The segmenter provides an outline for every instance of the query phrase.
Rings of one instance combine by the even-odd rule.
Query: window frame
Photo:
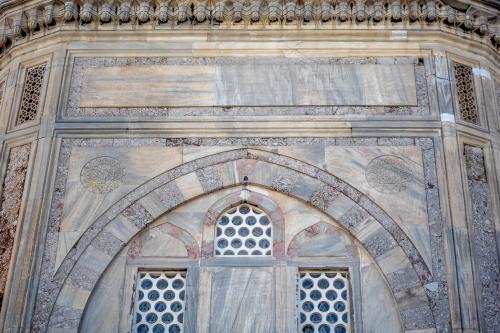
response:
[[[199,273],[199,268],[197,260],[182,258],[158,257],[149,257],[147,258],[127,258],[124,275],[123,286],[122,310],[120,316],[120,332],[133,332],[134,327],[135,311],[136,289],[139,277],[139,273],[145,271],[177,271],[182,270],[186,271],[184,323],[183,328],[183,333],[197,333],[196,321],[197,322],[198,301],[199,283],[198,279]]]
[[[483,90],[481,76],[473,73],[476,68],[480,68],[480,64],[476,61],[470,60],[454,54],[450,54],[448,60],[449,75],[450,79],[452,94],[452,98],[455,114],[455,119],[456,123],[462,125],[474,128],[483,131],[488,131],[488,120],[484,105]],[[476,106],[479,119],[479,123],[477,124],[463,120],[461,115],[459,101],[456,77],[455,74],[455,69],[454,65],[455,63],[471,67],[472,71],[472,77],[474,90],[474,94],[476,101]]]
[[[361,285],[360,260],[356,259],[332,257],[298,257],[293,259],[293,264],[295,268],[295,282],[293,288],[296,300],[294,321],[296,326],[296,331],[300,333],[300,317],[299,300],[297,296],[300,289],[299,284],[299,275],[301,271],[313,270],[330,271],[347,271],[350,289],[349,309],[350,315],[350,332],[363,332],[362,317],[362,296]],[[289,290],[291,287],[287,286]]]

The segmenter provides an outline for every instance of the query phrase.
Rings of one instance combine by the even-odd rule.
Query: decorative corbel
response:
[[[4,19],[1,23],[0,21],[0,48],[3,48],[6,44],[8,40],[7,35],[7,33],[5,21]]]
[[[261,0],[251,0],[250,5],[250,16],[251,20],[255,22],[259,20],[260,18],[260,14]]]
[[[178,22],[185,22],[191,15],[191,11],[190,4],[191,4],[190,0],[178,0],[177,3],[177,18]]]
[[[421,14],[420,5],[418,1],[416,0],[412,0],[409,4],[409,17],[411,21],[416,21],[420,19]]]
[[[307,21],[312,21],[314,18],[314,0],[304,0],[303,15],[304,20]]]
[[[324,21],[328,21],[331,19],[332,19],[334,13],[333,11],[333,7],[330,0],[321,0],[321,20]]]
[[[337,5],[338,11],[338,17],[341,22],[343,22],[348,20],[350,15],[349,10],[349,5],[347,1],[348,0],[340,0]]]
[[[112,19],[114,15],[114,5],[112,0],[106,0],[108,1],[104,1],[99,9],[99,18],[102,23],[109,23]]]
[[[288,0],[285,5],[284,12],[285,19],[288,21],[292,21],[296,19],[297,17],[296,12],[297,2],[293,0]]]
[[[77,6],[73,0],[66,0],[64,3],[63,14],[63,18],[65,22],[70,22],[68,21],[76,20],[78,17],[78,11]]]
[[[474,18],[473,16],[469,14],[465,14],[464,20],[463,23],[463,27],[467,30],[472,30],[474,27]]]
[[[44,25],[48,27],[53,21],[53,4],[49,4],[45,6],[44,7],[43,11]]]
[[[233,16],[234,22],[238,22],[242,20],[243,19],[244,1],[245,0],[234,0],[233,3]]]
[[[480,15],[479,18],[479,25],[478,30],[481,35],[485,35],[489,34],[488,21],[486,16],[482,15]]]
[[[373,13],[372,17],[375,22],[378,22],[384,19],[385,15],[384,4],[382,1],[378,0],[374,2],[373,9]]]
[[[80,11],[80,18],[82,22],[86,23],[90,23],[92,20],[93,16],[95,16],[96,12],[94,4],[94,0],[84,0]]]
[[[452,25],[456,23],[457,21],[457,19],[456,10],[450,6],[446,5],[447,6],[444,6],[443,10],[445,17],[445,21],[446,19],[447,23]]]
[[[428,0],[426,4],[426,17],[428,21],[434,21],[436,20],[438,15],[437,14],[436,4],[434,0]]]
[[[278,21],[281,15],[281,6],[279,0],[268,0],[268,18],[270,22],[273,22]]]
[[[393,21],[400,21],[402,18],[402,14],[401,1],[399,0],[393,0],[390,5],[391,12],[391,16]]]
[[[129,22],[131,18],[131,1],[129,0],[123,0],[122,2],[121,0],[117,13],[120,21],[123,22]]]
[[[225,13],[225,0],[217,0],[214,5],[213,12],[212,16],[214,20],[218,22],[222,22],[224,21]]]
[[[137,11],[137,18],[139,22],[144,23],[148,21],[150,17],[150,13],[151,5],[150,0],[140,0],[139,3]]]
[[[31,32],[35,31],[38,27],[39,23],[38,16],[38,10],[35,6],[35,8],[28,9],[26,13],[27,17],[27,23],[28,27]]]
[[[367,17],[367,14],[365,0],[356,0],[354,7],[354,13],[355,19],[360,22],[364,21]]]
[[[160,0],[157,7],[157,15],[158,21],[162,23],[166,23],[168,21],[168,17],[169,5],[170,0]]]
[[[195,17],[197,22],[202,22],[206,20],[207,18],[207,4],[206,0],[198,0],[194,2],[194,9],[193,14]]]
[[[12,17],[12,21],[11,32],[14,38],[15,39],[20,38],[22,35],[22,29],[21,25],[22,21],[22,17],[23,13],[21,12],[19,12]]]

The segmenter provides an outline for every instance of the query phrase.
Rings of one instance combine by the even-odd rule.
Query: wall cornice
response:
[[[4,12],[0,17],[0,48],[4,51],[12,46],[47,35],[51,30],[57,29],[73,31],[137,31],[165,29],[176,30],[189,30],[201,28],[221,30],[242,29],[292,28],[303,30],[417,30],[426,31],[445,30],[461,36],[468,36],[483,43],[488,44],[497,50],[500,45],[500,17],[496,9],[483,4],[475,6],[460,2],[467,9],[458,9],[437,0],[236,0],[232,2],[221,0],[85,0],[54,0],[19,2],[14,7],[11,0],[0,0],[0,10],[4,7]]]

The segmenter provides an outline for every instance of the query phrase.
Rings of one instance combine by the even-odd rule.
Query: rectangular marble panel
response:
[[[210,106],[215,104],[214,68],[210,66],[203,66],[191,65],[187,66],[169,65],[150,65],[148,66],[119,66],[90,68],[86,69],[83,79],[80,100],[80,107],[132,107],[155,106]]]
[[[190,64],[172,65],[116,66],[87,68],[83,72],[79,107],[88,108],[113,107],[190,107],[213,106],[325,106],[329,105],[364,106],[417,106],[414,64],[387,65],[383,64],[334,64],[307,62],[308,63],[288,62],[283,60],[263,63],[252,59],[240,63],[195,65]]]
[[[266,333],[274,331],[273,298],[273,268],[230,268],[216,269],[212,274],[210,310],[210,333],[231,333],[235,332],[244,333]]]

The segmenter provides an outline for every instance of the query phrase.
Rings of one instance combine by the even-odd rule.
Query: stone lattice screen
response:
[[[457,90],[458,103],[458,107],[460,114],[460,118],[465,121],[478,125],[480,124],[480,122],[475,93],[472,68],[463,64],[455,63],[454,66],[455,78]]]
[[[9,265],[13,251],[13,248],[17,227],[19,223],[19,214],[24,187],[26,172],[27,172],[30,149],[30,144],[22,145],[11,149],[7,170],[3,184],[2,191],[0,213],[0,306],[4,295],[5,287],[8,276]]]
[[[46,65],[45,63],[27,69],[26,74],[23,90],[21,103],[18,115],[16,122],[16,125],[20,125],[26,122],[31,121],[36,119],[40,102],[41,92],[44,77],[46,69]]]

